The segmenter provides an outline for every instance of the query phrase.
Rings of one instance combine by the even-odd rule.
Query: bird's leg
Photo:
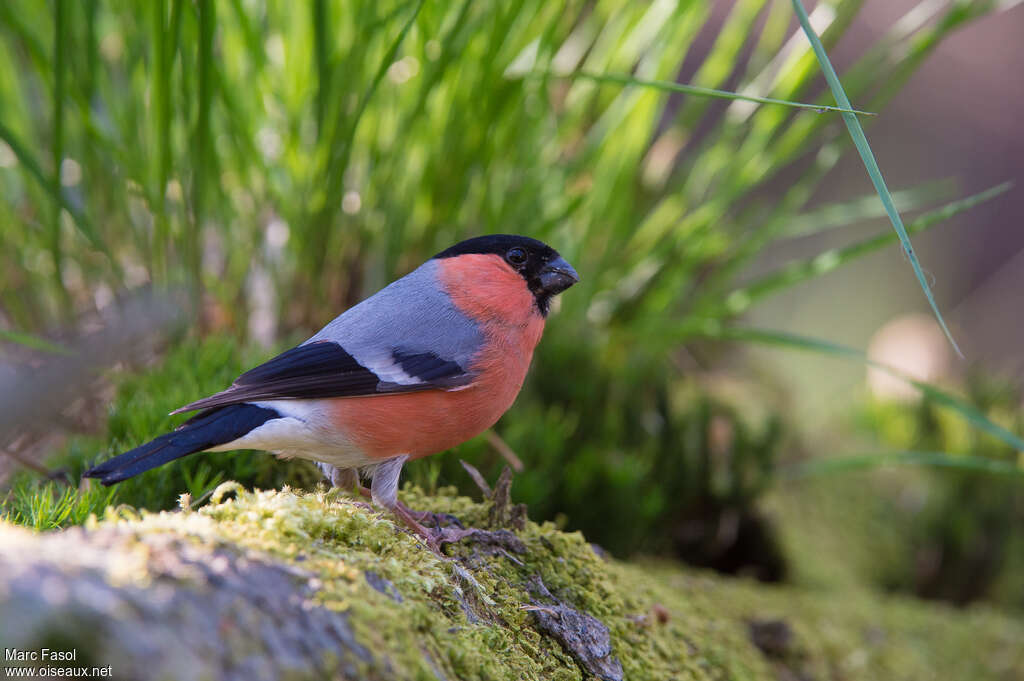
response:
[[[358,477],[358,472],[354,469],[337,469],[337,467],[331,477],[331,481],[334,486],[351,491],[359,492],[363,488]]]
[[[431,550],[442,556],[441,547],[444,543],[452,543],[458,541],[469,533],[464,529],[441,528],[436,514],[412,511],[397,499],[397,486],[401,469],[408,457],[403,455],[385,461],[374,468],[370,492],[374,503],[391,511],[411,530],[422,538]],[[435,524],[435,528],[426,528],[420,521],[433,518]]]
[[[347,488],[351,490],[353,483],[358,481],[357,477],[353,482],[352,474],[353,470],[340,468],[328,463],[317,461],[313,461],[315,465],[323,474],[333,487],[345,489]]]
[[[430,531],[418,522],[404,505],[400,504],[397,498],[397,485],[401,470],[408,456],[402,455],[385,461],[374,468],[371,485],[371,496],[375,504],[390,510],[400,519],[416,534],[420,536],[435,553],[441,555],[440,546]]]
[[[357,469],[353,468],[342,469],[326,463],[316,462],[316,464],[330,482],[332,486],[350,492],[354,492],[362,497],[371,498],[371,491],[361,484]]]

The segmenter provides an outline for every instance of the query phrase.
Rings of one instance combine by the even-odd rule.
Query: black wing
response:
[[[392,352],[393,363],[416,382],[400,383],[385,381],[373,371],[363,366],[338,344],[330,341],[320,341],[295,347],[244,373],[226,390],[177,409],[175,413],[261,400],[284,399],[302,399],[362,396],[433,389],[447,389],[467,384],[473,376],[456,362],[443,359],[432,353],[414,353],[397,350]]]

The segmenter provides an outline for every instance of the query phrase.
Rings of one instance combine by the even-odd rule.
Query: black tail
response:
[[[237,404],[205,410],[188,420],[175,430],[92,468],[84,473],[84,477],[99,478],[102,484],[109,486],[171,461],[239,438],[269,420],[281,417],[275,410],[248,404]]]

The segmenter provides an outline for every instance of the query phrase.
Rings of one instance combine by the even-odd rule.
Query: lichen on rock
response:
[[[449,558],[438,558],[385,514],[338,491],[248,491],[225,484],[204,508],[194,511],[151,513],[117,509],[82,529],[38,534],[0,523],[0,636],[8,646],[26,649],[56,643],[75,646],[97,664],[113,664],[115,678],[158,679],[366,678],[371,679],[772,679],[781,677],[822,679],[1013,678],[1024,666],[1024,625],[988,611],[953,614],[935,606],[899,601],[884,603],[864,594],[808,593],[711,576],[664,563],[628,564],[600,557],[581,535],[522,520],[488,500],[481,504],[446,490],[433,497],[411,488],[401,493],[407,505],[453,515],[481,531],[448,548]],[[785,646],[768,655],[751,640],[752,622],[785,621]]]

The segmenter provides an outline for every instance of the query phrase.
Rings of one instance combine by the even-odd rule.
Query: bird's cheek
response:
[[[439,273],[440,282],[456,306],[468,317],[478,322],[491,321],[502,322],[509,325],[520,326],[528,324],[533,316],[539,316],[534,297],[529,290],[525,280],[498,256],[489,254],[469,254],[443,261]]]

